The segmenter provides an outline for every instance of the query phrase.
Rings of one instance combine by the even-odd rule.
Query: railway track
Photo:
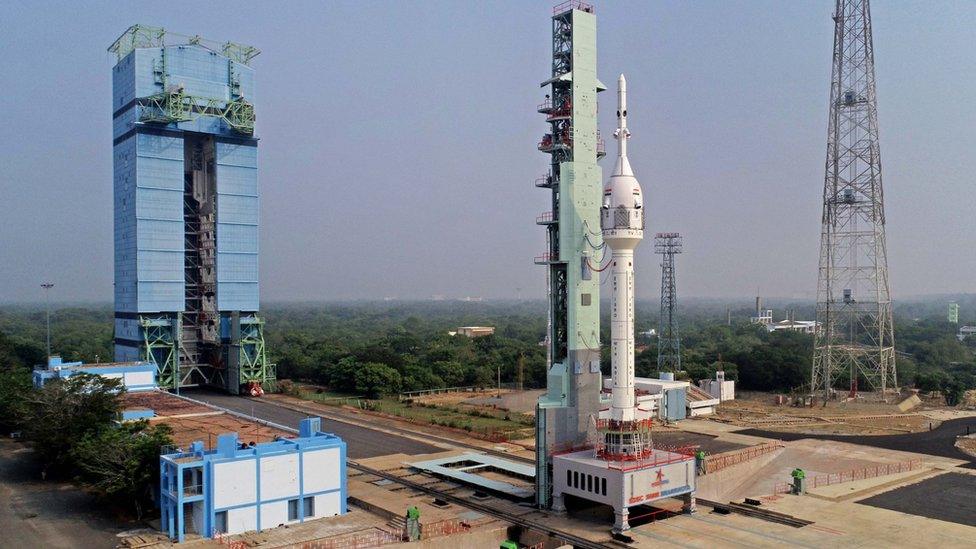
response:
[[[812,524],[814,522],[782,513],[760,508],[756,506],[732,502],[725,504],[713,501],[697,498],[697,503],[718,510],[733,512],[747,516],[785,525],[798,528]]]
[[[502,510],[487,503],[474,502],[469,498],[457,496],[448,491],[436,489],[429,485],[419,483],[388,472],[371,468],[352,461],[347,461],[347,467],[354,469],[363,473],[378,477],[430,495],[442,500],[455,504],[527,529],[543,533],[581,549],[602,549],[616,546],[590,540],[565,531],[553,528],[544,521],[532,519]]]

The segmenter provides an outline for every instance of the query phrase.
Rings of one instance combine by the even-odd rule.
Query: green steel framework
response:
[[[549,315],[547,392],[539,400],[537,408],[536,447],[537,452],[536,503],[541,507],[551,506],[551,459],[553,454],[586,444],[599,411],[601,386],[599,327],[599,275],[589,268],[589,258],[600,260],[603,248],[600,232],[599,211],[602,192],[602,171],[596,160],[604,155],[597,128],[597,92],[606,89],[596,77],[596,19],[591,6],[573,0],[557,7],[552,18],[553,57],[551,78],[541,84],[550,88],[549,98],[539,108],[551,128],[537,148],[551,156],[550,172],[537,182],[537,186],[551,189],[552,212],[539,217],[537,223],[546,227],[548,251],[535,262],[546,266],[549,291]]]

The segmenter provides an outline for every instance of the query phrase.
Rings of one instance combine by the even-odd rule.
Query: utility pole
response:
[[[885,399],[887,390],[897,387],[892,315],[886,254],[885,223],[876,98],[873,42],[869,0],[836,0],[833,63],[830,95],[828,141],[823,198],[822,228],[818,279],[817,322],[811,379],[811,394],[821,393],[825,401],[830,398],[833,385],[844,371],[849,371],[852,396],[856,396],[857,378],[862,378]]]
[[[42,283],[41,286],[44,290],[45,297],[46,319],[46,344],[48,365],[50,364],[51,354],[50,321],[50,300],[49,296],[50,290],[54,287],[54,283],[48,283]]]
[[[682,253],[682,238],[679,233],[658,233],[655,237],[655,253],[663,256],[662,261],[660,320],[658,359],[658,367],[661,372],[676,372],[681,369],[680,340],[678,332],[676,312],[677,306],[677,300],[674,255]]]

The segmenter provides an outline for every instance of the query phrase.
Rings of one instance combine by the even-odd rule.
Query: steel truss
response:
[[[827,155],[826,159],[818,282],[817,314],[818,328],[816,335],[811,378],[811,394],[820,392],[828,399],[836,383],[844,374],[849,375],[851,396],[857,395],[859,378],[884,397],[887,391],[897,387],[891,303],[887,268],[882,178],[877,115],[873,44],[869,0],[837,0],[834,18],[835,28]]]
[[[662,269],[658,358],[658,367],[661,372],[678,372],[681,368],[680,340],[676,315],[677,305],[676,280],[674,255],[682,253],[682,238],[679,233],[657,233],[655,237],[655,253],[662,255]]]

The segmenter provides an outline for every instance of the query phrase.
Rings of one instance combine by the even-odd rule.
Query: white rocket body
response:
[[[611,306],[611,358],[612,370],[611,419],[617,421],[635,421],[638,417],[635,394],[634,287],[634,250],[643,238],[644,220],[643,199],[640,185],[634,175],[627,156],[627,142],[630,136],[627,126],[626,80],[622,74],[618,80],[618,127],[614,134],[618,144],[618,156],[612,175],[605,188],[601,214],[601,225],[604,242],[610,247],[612,255],[610,276],[612,285]]]

